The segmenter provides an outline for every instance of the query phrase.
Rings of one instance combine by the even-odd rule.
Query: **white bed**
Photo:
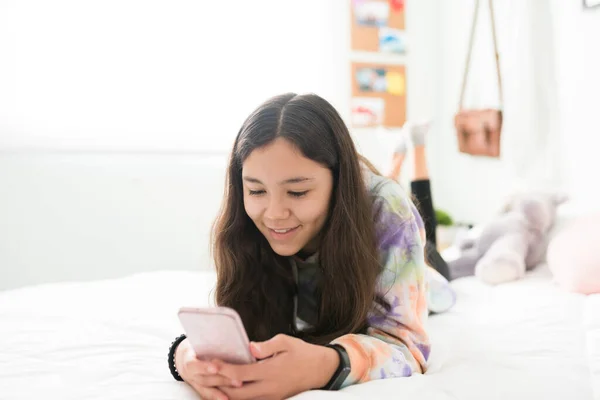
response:
[[[207,305],[214,278],[212,272],[150,272],[118,279],[81,283],[57,283],[0,292],[0,399],[197,399],[187,385],[173,381],[167,369],[166,356],[169,343],[181,331],[175,314],[180,305]],[[372,382],[348,388],[338,393],[310,392],[299,395],[300,399],[310,398],[484,399],[600,399],[600,295],[587,297],[563,292],[553,285],[547,268],[541,267],[521,281],[493,288],[485,286],[472,277],[453,282],[458,294],[458,303],[450,313],[431,317],[429,323],[433,346],[430,370],[426,375]]]

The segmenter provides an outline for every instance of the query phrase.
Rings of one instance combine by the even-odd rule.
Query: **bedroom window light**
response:
[[[316,92],[328,97],[341,97],[334,83],[338,67],[331,60],[337,50],[332,35],[344,21],[329,3],[318,0],[291,1],[265,0],[231,2],[180,0],[173,1],[109,0],[98,2],[26,0],[6,0],[0,7],[0,98],[0,149],[28,148],[59,149],[182,151],[197,150],[227,152],[244,118],[256,105],[272,95],[287,91]]]

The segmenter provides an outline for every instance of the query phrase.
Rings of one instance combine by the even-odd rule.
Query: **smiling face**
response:
[[[291,256],[301,251],[312,253],[317,250],[319,233],[327,220],[333,185],[333,176],[328,168],[302,155],[300,151],[284,138],[278,138],[269,144],[252,152],[243,163],[242,172],[245,211],[276,253],[283,256]]]

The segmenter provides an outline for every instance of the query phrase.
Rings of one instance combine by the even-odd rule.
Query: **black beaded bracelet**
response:
[[[176,368],[175,361],[175,356],[176,350],[178,346],[182,341],[186,339],[186,335],[182,334],[173,341],[169,349],[168,358],[168,363],[170,371],[174,379],[178,381],[183,381],[182,377],[179,374]]]

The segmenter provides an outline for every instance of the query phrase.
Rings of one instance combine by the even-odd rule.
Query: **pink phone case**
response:
[[[178,312],[178,316],[188,339],[199,359],[205,360],[216,359],[235,364],[248,364],[256,361],[250,352],[249,341],[241,320],[236,311],[227,307],[197,308],[182,307]]]

